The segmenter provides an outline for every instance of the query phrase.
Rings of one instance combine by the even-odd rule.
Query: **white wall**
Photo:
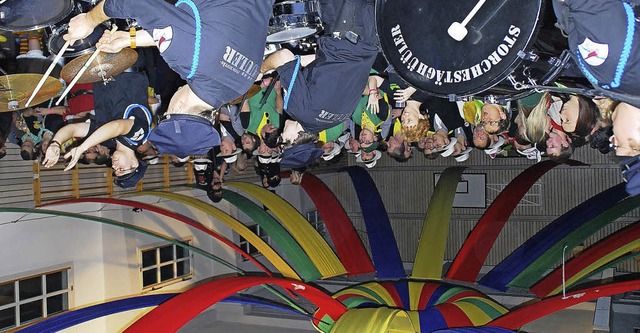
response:
[[[0,225],[0,244],[4,244],[4,248],[0,253],[0,282],[67,266],[72,268],[70,279],[73,290],[70,294],[70,308],[76,308],[133,295],[140,295],[142,291],[140,268],[140,248],[164,244],[163,240],[119,227],[81,220],[55,216],[47,217],[31,214],[23,218],[23,222],[5,224],[20,218],[21,214],[2,213],[0,219],[5,225]],[[145,228],[176,239],[191,239],[191,244],[217,256],[235,265],[239,262],[238,256],[231,250],[204,233],[180,222],[147,211],[133,212],[131,208],[114,205],[92,204],[76,204],[52,207],[48,209],[72,212],[81,212],[91,215],[100,216]],[[232,240],[236,237],[231,229],[206,214],[178,203],[154,197],[137,197],[136,201],[151,203],[194,219]],[[166,286],[155,292],[161,293],[180,291],[200,280],[222,274],[234,273],[234,271],[193,252],[192,266],[194,274],[193,279]],[[146,310],[130,312],[92,321],[67,330],[67,332],[114,332],[120,330]],[[180,192],[209,202],[204,191]],[[227,203],[215,205],[224,211],[229,212]]]

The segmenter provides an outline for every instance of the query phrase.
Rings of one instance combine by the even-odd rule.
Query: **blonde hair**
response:
[[[518,101],[519,116],[521,120],[522,126],[524,126],[524,138],[531,143],[540,143],[545,141],[548,136],[547,131],[549,125],[548,116],[547,114],[549,109],[550,97],[549,93],[545,92],[538,103],[530,111],[526,110],[520,101]]]
[[[405,139],[407,141],[410,143],[413,142],[418,142],[422,137],[426,137],[428,131],[430,126],[430,122],[427,118],[419,119],[419,120],[417,125],[412,127],[402,127],[402,132]]]

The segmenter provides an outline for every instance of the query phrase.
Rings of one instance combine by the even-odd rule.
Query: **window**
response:
[[[41,275],[31,276],[24,278],[7,282],[0,283],[0,330],[4,330],[12,328],[68,310],[69,289],[68,275],[70,268],[61,270],[48,272]]]
[[[261,253],[257,249],[244,238],[240,235],[239,247],[244,251],[250,255],[255,256],[253,255],[258,255]],[[247,227],[250,230],[264,240],[268,245],[270,242],[270,238],[262,228],[259,225],[255,224]],[[242,260],[247,262],[247,259],[243,257]]]
[[[317,210],[315,211],[307,212],[306,214],[306,218],[320,235],[324,237],[326,233],[326,228],[324,223],[320,215]]]
[[[178,282],[178,280],[184,280],[192,277],[191,260],[190,250],[174,244],[169,244],[141,250],[141,269],[143,285],[143,289],[154,288],[174,282]]]

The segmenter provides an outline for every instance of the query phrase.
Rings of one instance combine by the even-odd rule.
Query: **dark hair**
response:
[[[404,150],[403,146],[399,146],[396,148],[391,150],[387,150],[387,154],[395,160],[400,163],[404,163],[408,161],[410,157],[405,157],[404,154]]]
[[[179,162],[174,162],[170,163],[175,167],[178,168],[182,167],[187,163],[185,162],[181,162],[177,161]]]
[[[6,156],[6,152],[0,152],[0,159],[4,158]]]
[[[275,148],[279,146],[281,142],[280,134],[278,130],[274,130],[274,131],[265,134],[263,139],[265,144],[266,145],[270,148]]]
[[[219,203],[222,199],[222,193],[223,193],[221,188],[217,190],[213,189],[210,187],[208,187],[206,191],[207,193],[208,198],[214,203]]]
[[[273,188],[278,186],[280,184],[281,180],[281,179],[280,175],[274,175],[276,176],[269,177],[267,178],[267,182],[269,185],[269,186]]]
[[[595,126],[597,122],[599,115],[599,111],[595,103],[590,98],[580,95],[575,95],[578,99],[579,111],[575,129],[573,133],[577,136],[587,137],[591,132]]]
[[[88,159],[85,157],[81,157],[78,161],[78,163],[85,165],[89,165],[89,164],[94,162],[96,160],[94,159]]]
[[[613,150],[610,144],[609,138],[613,135],[613,125],[609,125],[598,129],[595,131],[591,137],[590,143],[590,147],[597,150],[603,154],[607,154]]]
[[[37,157],[37,151],[34,149],[33,153],[25,150],[21,150],[21,156],[23,160],[28,160],[26,161],[35,160]]]
[[[575,147],[571,144],[568,146],[570,147],[562,148],[561,151],[559,155],[548,155],[549,159],[560,163],[564,163],[568,161],[572,155],[575,149]]]
[[[105,155],[99,154],[95,159],[94,163],[97,165],[104,165],[112,158],[107,154],[103,154]]]
[[[252,138],[253,139],[253,144],[249,150],[243,150],[248,154],[252,154],[252,152],[256,150],[259,146],[261,142],[261,140],[259,136],[253,133],[249,132],[246,132],[242,135],[246,135]]]

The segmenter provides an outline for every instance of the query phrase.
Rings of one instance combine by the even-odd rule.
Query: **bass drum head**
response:
[[[414,87],[439,97],[461,96],[469,96],[481,93],[505,79],[509,74],[522,60],[519,56],[520,51],[526,51],[537,31],[536,27],[542,10],[542,0],[525,1],[519,0],[499,0],[480,3],[475,0],[378,0],[376,4],[376,23],[384,55],[400,76]],[[468,15],[472,17],[463,29],[467,33],[450,34],[449,30],[452,24],[457,25],[458,30]],[[475,15],[469,15],[477,4],[482,4]],[[451,36],[462,37],[460,42]]]
[[[17,31],[24,31],[35,30],[55,24],[61,21],[71,13],[74,6],[73,0],[6,0],[0,7],[0,30]]]
[[[64,53],[62,57],[75,57],[95,51],[95,45],[101,37],[106,29],[105,25],[98,25],[90,35],[83,39],[75,41],[73,45],[70,45]],[[64,25],[54,29],[49,38],[47,45],[50,53],[57,55],[64,45],[66,41],[62,37],[67,33],[68,25]]]

